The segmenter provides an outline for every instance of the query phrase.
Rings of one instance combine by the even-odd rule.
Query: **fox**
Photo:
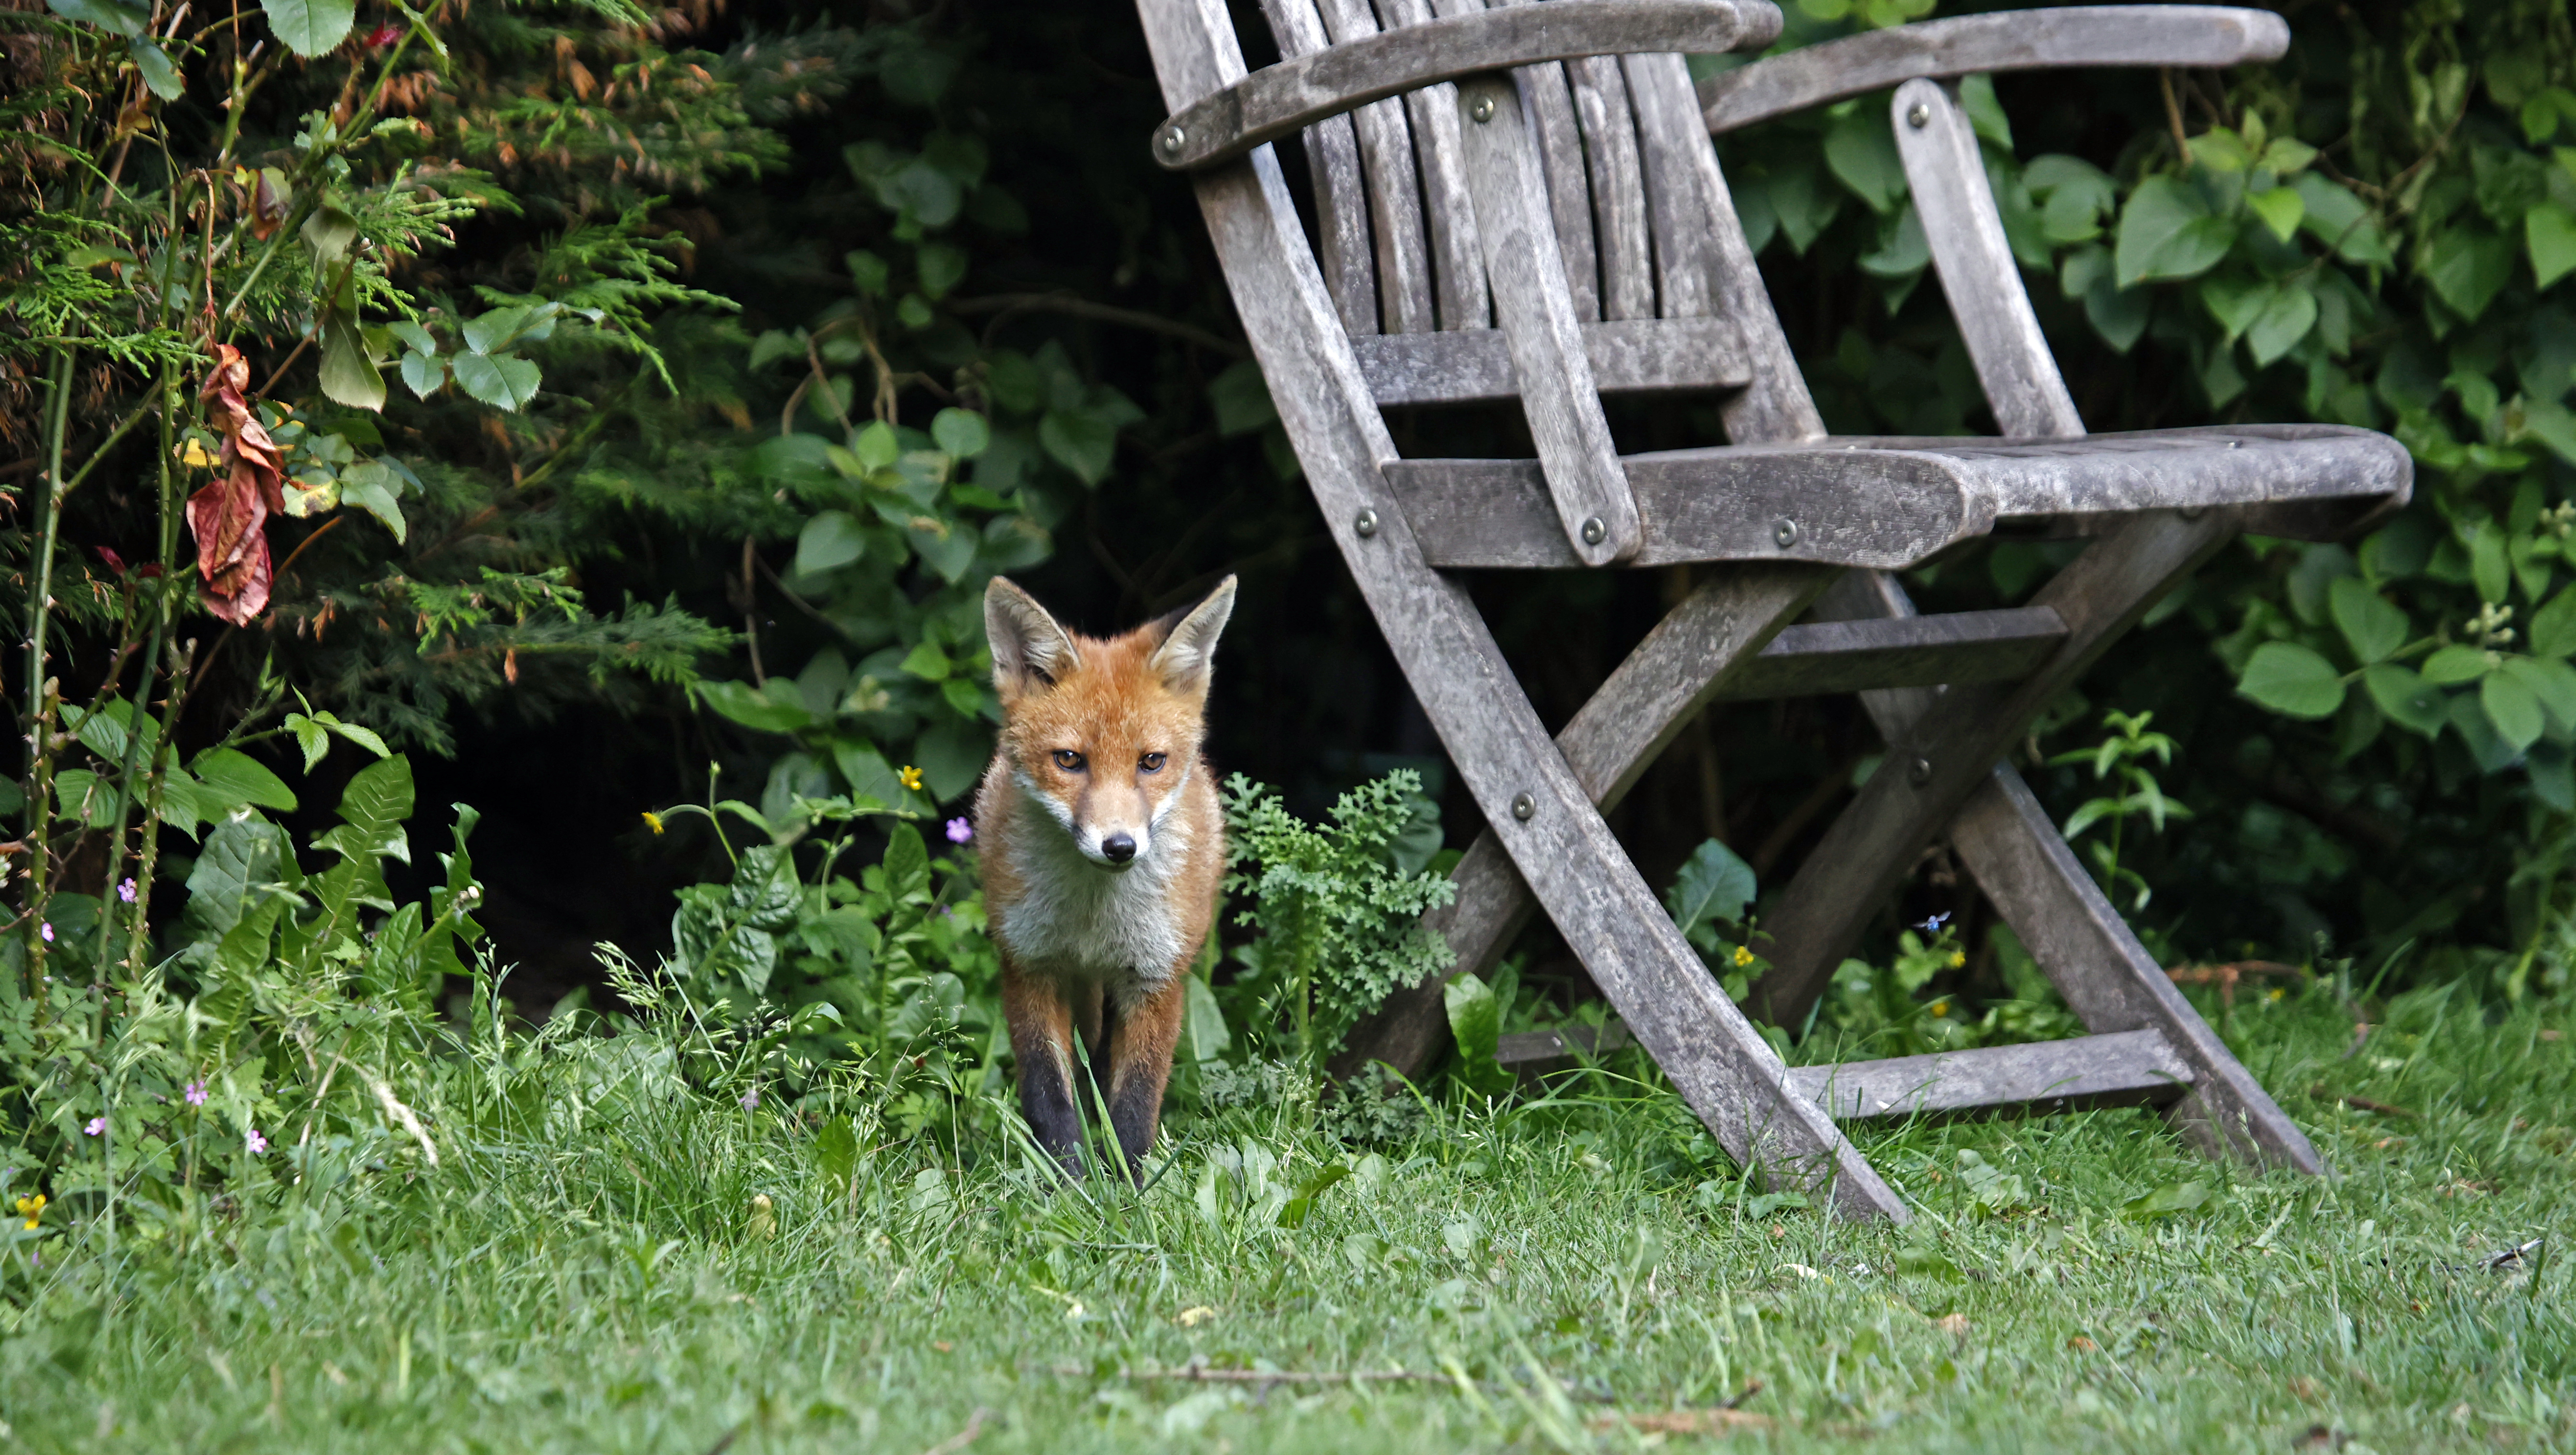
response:
[[[985,618],[1002,718],[996,749],[974,800],[989,933],[1000,953],[1004,1007],[1023,1115],[1037,1143],[1074,1179],[1083,1177],[1083,1116],[1073,1038],[1079,1035],[1130,1179],[1138,1178],[1153,1142],[1186,1004],[1186,978],[1210,931],[1227,858],[1223,814],[1203,746],[1215,647],[1233,609],[1237,580],[1230,574],[1201,601],[1120,635],[1101,640],[1069,632],[1024,589],[997,575],[985,591]]]

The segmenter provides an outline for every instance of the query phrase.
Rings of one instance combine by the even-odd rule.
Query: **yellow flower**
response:
[[[37,1230],[40,1225],[40,1215],[47,1202],[46,1196],[40,1192],[31,1196],[22,1196],[17,1199],[15,1205],[17,1213],[25,1219],[24,1226],[27,1230]]]
[[[1733,963],[1739,967],[1749,966],[1755,958],[1748,946],[1738,946],[1734,952],[1733,957]]]
[[[898,779],[906,789],[917,792],[923,790],[923,779],[921,771],[916,766],[906,765],[897,772]]]
[[[1930,1008],[1930,1014],[1936,1018],[1946,1016],[1949,1009],[1949,1002],[1942,1000],[1934,1003]]]
[[[659,836],[665,832],[665,826],[663,820],[657,813],[650,811],[644,811],[641,816],[645,824],[654,835]]]
[[[1948,968],[1955,969],[1963,967],[1965,963],[1965,957],[1963,952],[1954,950],[1947,959],[1946,964]]]
[[[2267,1001],[2277,1002],[2284,998],[2285,990],[2276,987],[2270,990],[2267,995]]]

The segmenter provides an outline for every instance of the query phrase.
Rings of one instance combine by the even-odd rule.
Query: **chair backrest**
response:
[[[1684,59],[1666,54],[1597,57],[1521,68],[1514,77],[1537,147],[1555,239],[1600,393],[1680,389],[1736,390],[1723,409],[1728,431],[1739,442],[1809,438],[1822,433],[1718,171]],[[1454,86],[1444,84],[1330,119],[1304,134],[1317,211],[1318,263],[1371,390],[1380,406],[1515,398],[1511,361],[1495,323],[1464,163]],[[1281,55],[1294,58],[1354,38],[1487,6],[1480,0],[1367,0],[1263,0]],[[1493,0],[1496,7],[1545,0]]]

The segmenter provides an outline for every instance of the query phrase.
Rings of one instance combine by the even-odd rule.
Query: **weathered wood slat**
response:
[[[1713,317],[1578,324],[1596,388],[1603,393],[1740,387],[1751,377],[1742,340],[1731,322]],[[1380,335],[1353,340],[1364,376],[1380,405],[1489,401],[1518,397],[1519,386],[1508,345],[1498,331],[1489,329],[1456,333]]]
[[[1919,687],[2015,680],[2035,670],[2066,635],[2066,624],[2048,607],[2028,607],[1871,621],[1823,622],[1787,627],[1716,693],[1715,701],[1740,701],[1902,687]]]
[[[1374,464],[1396,453],[1339,324],[1272,153],[1257,152],[1240,164],[1201,172],[1194,180],[1213,243],[1271,393],[1335,542],[1472,795],[1503,826],[1504,847],[1628,1025],[1724,1148],[1774,1178],[1826,1191],[1842,1216],[1906,1220],[1904,1205],[1817,1107],[1783,1088],[1781,1062],[1718,988],[1619,847],[1540,723],[1463,588],[1425,565]],[[1167,103],[1177,110],[1241,78],[1244,68],[1223,0],[1139,0]],[[1361,512],[1375,512],[1373,532],[1360,532]],[[1510,809],[1525,794],[1526,817]]]
[[[1749,669],[1763,645],[1800,613],[1837,572],[1806,566],[1750,566],[1699,586],[1638,644],[1555,739],[1556,747],[1592,801],[1604,811],[1615,807],[1670,742],[1739,673]],[[1450,973],[1486,974],[1526,922],[1535,902],[1491,827],[1474,841],[1450,874],[1456,893],[1450,905],[1425,916],[1426,927],[1449,943],[1455,957]],[[1353,1032],[1332,1068],[1345,1078],[1371,1062],[1384,1062],[1410,1077],[1424,1068],[1449,1038],[1439,976],[1393,993],[1377,1013]]]
[[[1610,434],[1559,260],[1532,137],[1521,110],[1517,88],[1502,76],[1475,77],[1457,88],[1464,121],[1468,184],[1473,194],[1497,323],[1508,346],[1521,400],[1542,471],[1542,488],[1560,527],[1562,542],[1584,566],[1606,565],[1634,555],[1641,539],[1637,510]]]
[[[1328,50],[1283,60],[1171,114],[1150,139],[1154,155],[1167,168],[1187,170],[1229,161],[1332,115],[1439,82],[1541,62],[1634,52],[1717,53],[1766,45],[1779,34],[1780,16],[1770,4],[1738,6],[1733,0],[1566,0],[1452,16],[1380,32],[1372,15],[1366,23],[1336,0],[1325,0],[1324,20],[1336,43]]]
[[[1871,1061],[1790,1068],[1789,1085],[1839,1120],[1864,1120],[1997,1109],[2064,1110],[2080,1107],[2155,1104],[2177,1100],[2191,1090],[2193,1070],[2156,1030],[2137,1030],[2056,1041],[2010,1045]]]
[[[1800,49],[1702,79],[1697,89],[1707,131],[1716,133],[1919,79],[2027,69],[2103,66],[2221,67],[2278,59],[2288,49],[2287,23],[2268,11],[2178,4],[2146,6],[2085,6],[1983,13],[1876,30]]]
[[[1710,143],[1699,127],[1686,65],[1678,54],[1621,56],[1620,63],[1635,120],[1647,214],[1655,259],[1658,312],[1664,318],[1691,318],[1712,313],[1719,260],[1697,174],[1695,153],[1707,151]]]
[[[1752,986],[1747,1005],[1773,1024],[1801,1025],[1837,964],[1934,838],[2044,706],[2131,626],[2157,598],[2226,542],[2235,528],[2224,512],[2214,510],[2188,522],[2168,513],[2138,519],[2099,539],[2039,591],[2031,604],[2055,608],[2069,630],[2041,669],[2014,683],[1952,688],[1890,745],[1885,760],[1817,844],[1765,919],[1773,968]]]
[[[1409,119],[1402,99],[1390,97],[1352,110],[1368,198],[1379,291],[1381,331],[1388,333],[1424,332],[1437,326],[1430,281],[1429,244]],[[1367,0],[1319,0],[1319,10],[1332,42],[1328,49],[1287,64],[1329,66],[1352,47],[1379,43],[1377,20]]]
[[[1301,140],[1309,162],[1318,216],[1318,258],[1345,331],[1354,335],[1375,335],[1380,324],[1365,187],[1354,123],[1348,115],[1330,117],[1307,129]],[[1265,13],[1282,56],[1293,57],[1323,50],[1330,43],[1313,0],[1266,0]]]
[[[1891,121],[1911,193],[1937,273],[1999,427],[2006,436],[2067,438],[2084,435],[2083,424],[2041,331],[1994,201],[1971,122],[1940,83],[1919,79],[1899,87],[1892,101]]]
[[[2019,936],[2082,1022],[2097,1035],[2152,1027],[2192,1069],[2194,1090],[2166,1112],[2186,1139],[2210,1154],[2316,1174],[2324,1169],[2312,1145],[2193,1010],[2084,870],[2014,768],[1999,762],[1947,827],[1950,841],[1973,880]],[[1819,618],[1852,620],[1914,616],[1914,607],[1895,579],[1882,573],[1852,571],[1836,582],[1814,604]],[[1899,690],[1862,693],[1861,699],[1885,741],[1900,742],[1936,699],[1928,691]]]
[[[1568,62],[1567,68],[1590,169],[1595,237],[1600,260],[1603,317],[1613,320],[1655,317],[1653,264],[1637,139],[1625,83],[1616,55],[1595,55]],[[1568,0],[1550,0],[1549,9]]]
[[[1568,78],[1563,64],[1553,62],[1516,69],[1513,73],[1535,132],[1549,193],[1550,209],[1577,318],[1589,323],[1601,319],[1598,254],[1592,231],[1589,178]]]
[[[1639,511],[1644,540],[1628,564],[1639,566],[1727,560],[1798,560],[1886,569],[1904,568],[2009,519],[2055,519],[2078,528],[2112,529],[2143,512],[2295,501],[2351,500],[2358,513],[2411,489],[2411,458],[2387,436],[2337,426],[2252,425],[2093,436],[2068,441],[1842,438],[1801,446],[1684,450],[1629,456],[1621,460]],[[1567,546],[1536,462],[1523,460],[1404,460],[1386,467],[1431,563],[1442,568],[1566,568],[1586,563]]]
[[[1442,83],[1404,94],[1421,171],[1426,217],[1432,244],[1433,280],[1440,327],[1445,330],[1484,329],[1490,327],[1490,308],[1473,204],[1467,190],[1454,85]],[[1389,29],[1423,25],[1434,18],[1429,0],[1379,0]]]

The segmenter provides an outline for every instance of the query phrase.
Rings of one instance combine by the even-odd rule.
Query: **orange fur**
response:
[[[1185,1003],[1185,977],[1208,933],[1224,865],[1223,824],[1213,774],[1200,753],[1212,651],[1233,602],[1231,577],[1197,607],[1109,639],[1069,634],[1017,586],[997,577],[987,592],[987,619],[1004,719],[996,754],[977,794],[977,816],[989,925],[1005,964],[1005,997],[1025,1113],[1038,1140],[1070,1170],[1079,1171],[1082,1111],[1092,1100],[1078,1084],[1070,1039],[1078,1027],[1109,1106],[1111,1125],[1132,1172],[1151,1145]]]

